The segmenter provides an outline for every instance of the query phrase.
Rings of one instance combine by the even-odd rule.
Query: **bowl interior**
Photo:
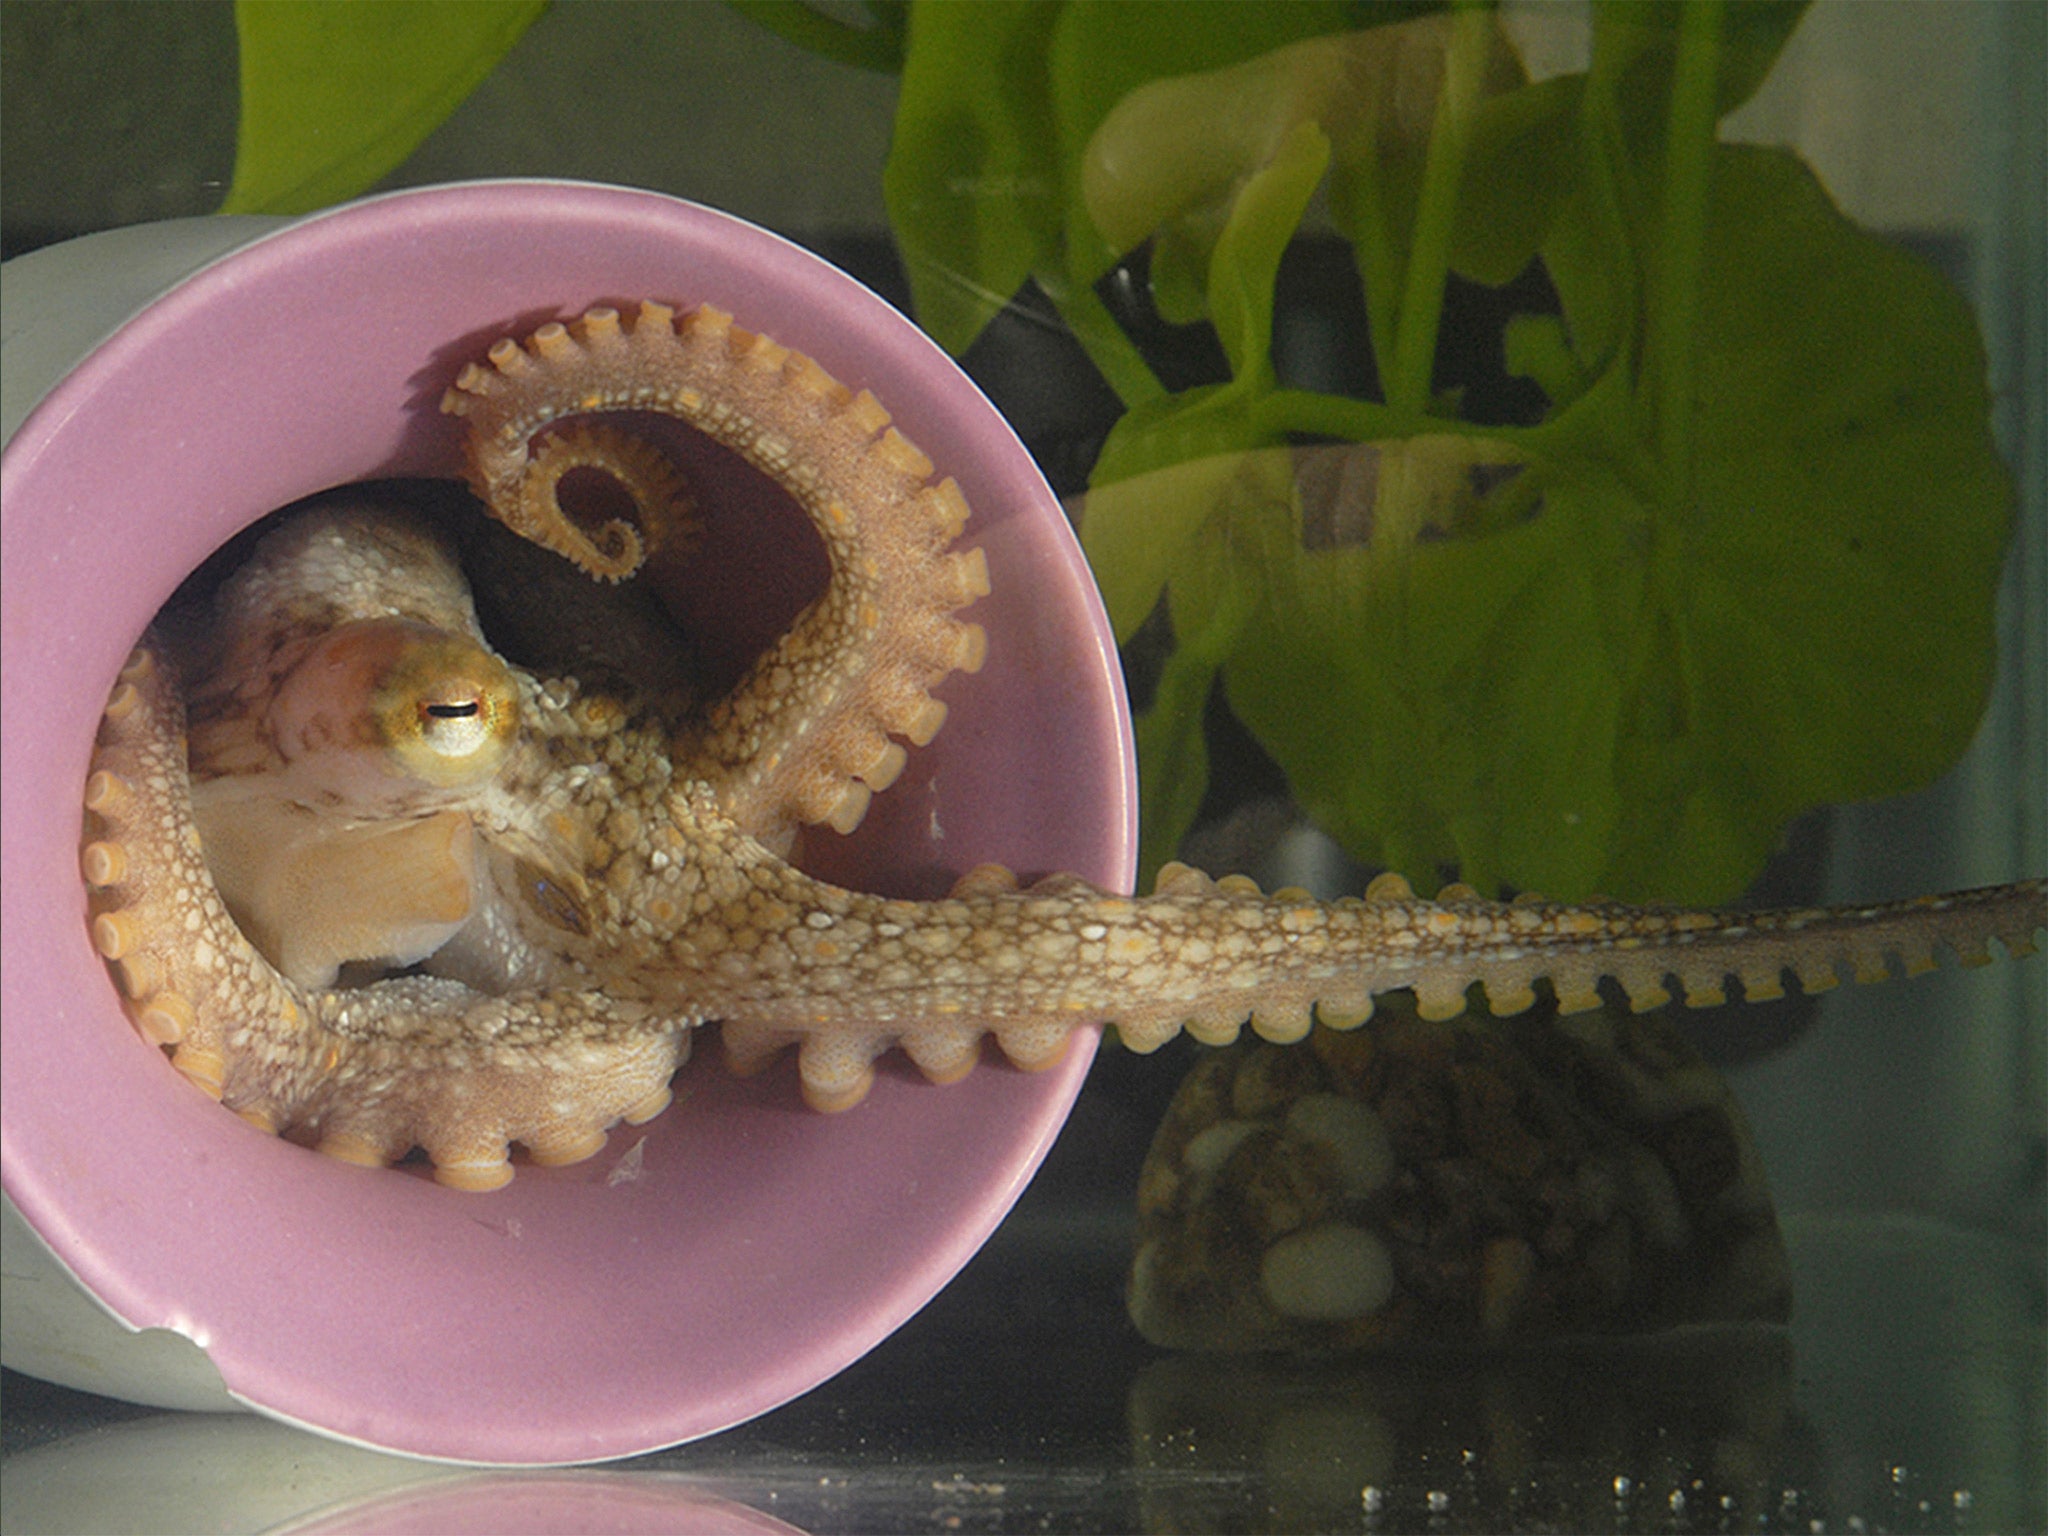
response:
[[[904,319],[850,279],[780,238],[708,210],[647,194],[568,184],[505,183],[435,189],[359,203],[264,237],[172,290],[75,369],[27,420],[5,453],[5,698],[5,1187],[42,1240],[126,1323],[181,1331],[207,1349],[231,1391],[262,1410],[353,1440],[423,1455],[506,1464],[614,1457],[712,1432],[777,1405],[842,1368],[908,1317],[967,1259],[1016,1197],[1062,1121],[1093,1054],[1088,1036],[1052,1071],[1028,1076],[990,1056],[965,1082],[941,1090],[892,1059],[866,1105],[830,1118],[803,1109],[788,1064],[752,1082],[729,1079],[707,1042],[678,1080],[676,1106],[571,1169],[526,1168],[499,1194],[459,1195],[405,1171],[364,1172],[259,1134],[192,1091],[131,1030],[88,938],[77,860],[81,784],[111,677],[151,614],[204,556],[258,517],[321,488],[375,477],[456,473],[457,428],[436,406],[454,370],[499,336],[603,302],[714,303],[874,395],[967,494],[997,589],[973,611],[992,642],[986,670],[943,686],[951,717],[851,839],[814,849],[821,873],[869,888],[924,895],[983,860],[1128,884],[1134,819],[1130,751],[1113,644],[1067,524],[1027,455],[980,393]]]

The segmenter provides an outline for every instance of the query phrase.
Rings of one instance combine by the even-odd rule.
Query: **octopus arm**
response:
[[[128,659],[105,708],[95,766],[85,786],[86,840],[82,853],[93,943],[108,963],[136,1027],[149,1040],[170,1049],[172,1064],[203,1090],[271,1130],[317,1068],[317,1046],[308,1030],[310,993],[272,969],[234,921],[211,875],[192,814],[183,736],[184,708],[171,667],[147,642]],[[264,1038],[261,1049],[242,1053],[229,1039],[254,1022]]]
[[[1349,1030],[1371,1018],[1377,994],[1407,989],[1425,1019],[1462,1014],[1475,985],[1498,1016],[1523,1012],[1546,984],[1565,1013],[1599,1008],[1601,981],[1616,983],[1637,1012],[1682,999],[1692,1007],[1726,1002],[1731,977],[1751,1001],[1781,996],[1788,973],[1807,991],[1931,970],[1941,949],[1970,965],[1988,960],[1994,939],[2018,958],[2048,923],[2048,881],[1875,906],[1747,912],[1485,900],[1461,886],[1423,902],[1398,877],[1378,881],[1365,898],[1320,904],[1297,892],[1262,893],[1240,876],[1217,882],[1185,866],[1169,866],[1154,897],[1126,899],[1063,876],[1022,891],[996,867],[974,872],[950,900],[924,904],[875,900],[825,887],[779,889],[774,904],[797,918],[735,966],[736,984],[698,1000],[723,1018],[727,1053],[742,1071],[795,1042],[807,1098],[819,1108],[844,1108],[866,1094],[876,1056],[897,1043],[930,1075],[945,1081],[970,1067],[985,1029],[1020,1066],[1056,1061],[1077,1023],[1114,1021],[1127,1045],[1149,1052],[1183,1029],[1210,1045],[1232,1041],[1247,1021],[1266,1040],[1296,1042],[1317,1022]]]
[[[643,527],[658,531],[675,519],[642,445],[611,429],[585,427],[533,441],[562,418],[606,411],[652,411],[676,417],[736,452],[783,487],[805,511],[823,543],[832,569],[827,590],[709,714],[689,771],[719,784],[729,813],[743,828],[774,843],[799,821],[853,830],[874,794],[892,783],[906,760],[902,739],[922,746],[940,729],[946,709],[929,691],[951,671],[977,671],[986,652],[983,632],[952,615],[989,591],[983,554],[950,550],[970,514],[957,485],[896,430],[875,397],[843,386],[811,359],[733,324],[731,316],[707,306],[682,314],[648,301],[627,321],[610,308],[593,308],[572,323],[544,325],[524,344],[506,338],[489,351],[489,365],[466,368],[442,404],[467,422],[471,484],[503,522],[602,576],[623,576],[644,556],[642,532],[615,522],[593,537],[562,512],[554,492],[567,466],[603,469],[634,498]]]
[[[187,1078],[264,1131],[289,1135],[349,1161],[382,1164],[423,1145],[443,1182],[469,1189],[491,1189],[511,1178],[507,1143],[521,1142],[537,1162],[570,1162],[596,1151],[616,1120],[644,1121],[668,1103],[668,1079],[686,1054],[692,1019],[574,989],[491,997],[441,978],[402,977],[347,991],[313,990],[280,974],[243,934],[213,883],[192,813],[183,742],[183,706],[171,667],[145,646],[131,657],[110,698],[86,795],[87,829],[82,855],[95,946],[108,961],[134,1024]]]
[[[656,1015],[645,1006],[615,1001],[596,991],[551,990],[490,996],[443,978],[408,976],[318,998],[322,1033],[336,1042],[337,1063],[294,1117],[290,1132],[334,1157],[380,1167],[421,1146],[441,1183],[482,1192],[511,1181],[510,1143],[520,1143],[534,1164],[558,1165],[582,1161],[604,1147],[610,1128],[621,1120],[637,1125],[660,1113],[672,1101],[669,1080],[688,1055],[692,1020]]]

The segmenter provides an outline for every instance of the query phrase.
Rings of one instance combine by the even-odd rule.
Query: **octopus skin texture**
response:
[[[1380,992],[1408,989],[1426,1019],[1458,1015],[1475,983],[1500,1015],[1529,1008],[1544,980],[1565,1011],[1592,1008],[1610,977],[1636,1008],[1721,1001],[1731,975],[1751,998],[1779,995],[1788,970],[1809,989],[1930,967],[1940,946],[1974,962],[1993,938],[2025,954],[2048,913],[2043,882],[1867,908],[1724,913],[1486,899],[1455,885],[1425,902],[1395,876],[1335,904],[1171,865],[1144,899],[1056,875],[1031,885],[984,865],[935,902],[886,899],[812,879],[784,858],[802,825],[849,830],[946,718],[939,691],[981,666],[986,640],[961,614],[990,589],[982,552],[959,547],[969,507],[872,397],[709,306],[682,313],[648,301],[628,316],[604,307],[498,344],[454,380],[442,408],[463,422],[470,485],[504,527],[568,562],[511,579],[510,589],[582,591],[598,617],[515,664],[481,630],[461,550],[418,518],[359,497],[301,512],[268,536],[200,611],[161,618],[112,689],[88,782],[83,857],[92,932],[138,1029],[189,1079],[258,1126],[358,1163],[385,1164],[422,1147],[446,1184],[488,1190],[512,1178],[511,1143],[543,1165],[590,1156],[613,1124],[657,1114],[697,1027],[717,1020],[729,1061],[745,1072],[795,1044],[805,1098],[826,1111],[858,1103],[880,1054],[898,1045],[935,1082],[971,1071],[986,1033],[1021,1067],[1051,1064],[1078,1026],[1108,1019],[1140,1051],[1180,1032],[1224,1043],[1248,1020],[1269,1041],[1365,1024]],[[671,458],[609,413],[676,417],[776,481],[814,526],[830,567],[824,590],[729,688],[708,699],[671,663],[632,579],[653,549],[692,539],[697,511]],[[610,518],[564,512],[563,482],[585,471],[610,478],[632,511]]]

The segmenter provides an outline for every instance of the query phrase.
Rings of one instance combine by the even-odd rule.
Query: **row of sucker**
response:
[[[1989,960],[1992,939],[2022,957],[2048,922],[2048,883],[2037,882],[1869,907],[1736,912],[1488,899],[1457,885],[1424,902],[1397,876],[1381,876],[1362,897],[1321,904],[1296,889],[1265,894],[1241,875],[1215,880],[1185,865],[1167,865],[1152,898],[1134,900],[1063,875],[1025,887],[997,865],[971,871],[946,900],[920,904],[865,896],[817,883],[778,863],[762,863],[754,878],[791,921],[774,935],[750,934],[743,967],[691,975],[692,999],[724,1022],[727,1056],[744,1072],[795,1043],[807,1099],[819,1108],[843,1108],[863,1098],[880,1054],[899,1044],[927,1074],[943,1080],[971,1065],[978,1035],[986,1029],[1015,1064],[1035,1069],[1058,1059],[1077,1024],[1112,1021],[1126,1045],[1149,1052],[1184,1030],[1208,1045],[1233,1041],[1247,1024],[1264,1040],[1292,1044],[1317,1024],[1354,1030],[1371,1018],[1377,994],[1407,989],[1424,1019],[1448,1019],[1466,1010],[1475,985],[1496,1016],[1524,1012],[1545,985],[1568,1014],[1600,1007],[1606,981],[1638,1012],[1682,999],[1696,1008],[1726,1001],[1731,980],[1753,1001],[1782,996],[1788,974],[1807,992],[1928,971],[1944,949],[1968,966]],[[721,913],[702,913],[686,935],[691,954],[720,953]]]
[[[593,991],[487,997],[446,979],[404,976],[348,991],[303,989],[278,973],[237,928],[212,881],[191,811],[180,694],[170,665],[146,644],[125,665],[104,713],[95,768],[87,783],[81,868],[88,889],[91,939],[109,966],[133,1024],[191,1082],[266,1133],[283,1134],[347,1161],[381,1166],[423,1146],[441,1183],[474,1191],[499,1187],[512,1177],[509,1143],[520,1143],[536,1163],[574,1162],[599,1150],[612,1124],[650,1119],[670,1101],[669,1079],[687,1053],[693,1019],[669,1018]]]
[[[961,490],[893,426],[888,412],[868,392],[849,390],[808,357],[734,324],[731,316],[708,305],[683,313],[646,301],[627,322],[613,308],[592,308],[574,321],[543,326],[523,345],[507,338],[491,349],[488,366],[466,367],[442,404],[470,426],[469,477],[481,497],[513,528],[557,549],[584,537],[553,503],[552,438],[535,450],[533,439],[562,418],[620,410],[675,416],[738,454],[785,489],[804,510],[824,545],[833,572],[827,590],[709,714],[688,752],[686,771],[719,784],[729,813],[741,826],[773,843],[796,821],[852,830],[905,765],[905,746],[928,744],[946,716],[931,691],[947,674],[979,670],[986,650],[982,629],[953,616],[990,589],[983,553],[951,549],[970,515]],[[621,435],[579,422],[577,464],[606,469],[605,445]],[[638,547],[633,530],[605,530],[606,546]],[[662,514],[634,493],[644,521],[660,523]],[[616,575],[615,564],[585,563],[597,575]],[[640,477],[619,474],[630,493]]]

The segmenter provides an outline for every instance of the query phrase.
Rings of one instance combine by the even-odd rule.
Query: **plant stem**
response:
[[[1518,445],[1538,444],[1556,435],[1549,422],[1532,427],[1470,423],[1457,418],[1433,417],[1420,412],[1396,411],[1385,405],[1307,390],[1280,388],[1261,394],[1249,407],[1249,417],[1262,437],[1275,440],[1288,435],[1320,436],[1355,442],[1376,442],[1428,433],[1490,440]]]
[[[1386,215],[1382,172],[1358,175],[1354,197],[1358,205],[1352,235],[1367,316],[1368,341],[1376,380],[1390,381],[1394,376],[1394,351],[1399,330],[1397,316],[1402,287],[1403,262]],[[1387,386],[1383,382],[1381,392],[1384,398]]]
[[[1492,10],[1461,0],[1452,15],[1443,84],[1439,94],[1427,153],[1396,331],[1392,374],[1383,384],[1389,407],[1419,413],[1428,405],[1451,238],[1467,146],[1495,24]]]
[[[1387,406],[1319,392],[1284,388],[1264,392],[1251,403],[1250,414],[1260,434],[1276,440],[1287,434],[1305,434],[1363,442],[1408,435],[1425,429],[1418,415],[1394,411]]]
[[[1693,0],[1682,8],[1669,108],[1658,259],[1647,321],[1648,360],[1657,445],[1669,496],[1679,505],[1690,491],[1699,313],[1722,22],[1722,0]]]
[[[1580,105],[1578,169],[1586,210],[1580,237],[1583,256],[1599,275],[1597,293],[1589,280],[1584,291],[1567,300],[1568,340],[1581,370],[1594,379],[1616,366],[1637,367],[1640,363],[1642,295],[1634,229],[1624,182],[1630,162],[1618,101],[1619,78],[1629,56],[1618,40],[1612,20],[1618,0],[1595,8],[1592,57]]]
[[[1164,398],[1168,392],[1090,286],[1055,281],[1050,274],[1040,273],[1040,284],[1052,299],[1066,325],[1127,410]]]

